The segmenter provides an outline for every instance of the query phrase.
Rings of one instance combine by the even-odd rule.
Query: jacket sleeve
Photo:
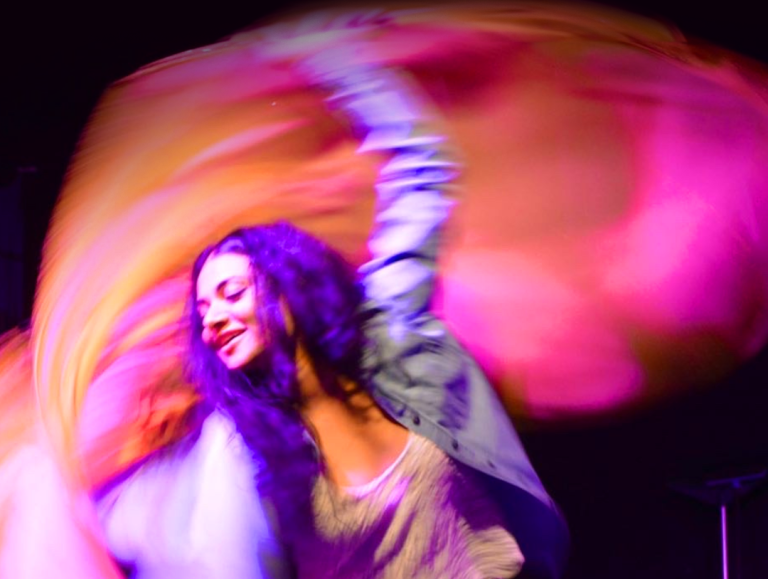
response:
[[[425,100],[404,74],[389,69],[358,67],[354,69],[327,74],[324,83],[331,91],[329,103],[347,115],[361,134],[362,144],[359,152],[375,152],[386,156],[376,184],[377,198],[376,224],[368,244],[372,259],[359,269],[368,301],[367,308],[386,311],[394,333],[401,326],[417,323],[422,316],[429,315],[429,308],[434,291],[441,229],[449,214],[453,202],[448,193],[458,174],[458,164],[449,150],[446,139],[436,130],[436,120]]]
[[[206,420],[194,441],[188,440],[148,460],[98,492],[93,496],[108,550],[132,577],[246,577],[256,579],[288,579],[294,576],[286,552],[276,533],[272,507],[257,492],[253,481],[260,468],[229,418],[215,411]]]

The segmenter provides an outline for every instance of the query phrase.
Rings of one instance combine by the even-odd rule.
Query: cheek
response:
[[[201,334],[201,338],[204,344],[206,345],[210,345],[212,339],[212,335],[209,329],[207,328],[203,328]]]

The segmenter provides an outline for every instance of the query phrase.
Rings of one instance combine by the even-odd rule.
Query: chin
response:
[[[235,371],[243,369],[250,364],[253,358],[247,358],[245,359],[227,359],[222,361],[227,368],[231,371]]]
[[[264,350],[260,350],[250,353],[228,357],[220,357],[221,360],[230,371],[237,371],[255,367],[259,365],[259,361],[265,357],[261,355]]]

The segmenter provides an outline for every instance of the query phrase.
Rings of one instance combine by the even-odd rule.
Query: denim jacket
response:
[[[391,156],[381,170],[377,185],[378,201],[376,227],[369,243],[372,259],[359,270],[366,293],[366,332],[372,345],[364,363],[371,374],[371,389],[376,400],[389,415],[405,427],[432,440],[451,457],[485,474],[489,488],[504,510],[508,523],[526,556],[525,576],[556,577],[562,574],[569,542],[568,532],[560,512],[541,483],[502,404],[478,365],[430,308],[435,286],[440,232],[454,202],[446,195],[459,167],[451,161],[442,138],[434,134],[418,103],[419,94],[409,91],[402,78],[389,71],[375,70],[344,74],[330,81],[336,92],[329,102],[337,102],[367,134],[360,151],[381,151]]]

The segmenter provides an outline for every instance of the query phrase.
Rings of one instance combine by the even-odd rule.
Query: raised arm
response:
[[[367,296],[372,306],[386,311],[396,320],[409,323],[428,312],[434,288],[441,228],[454,202],[448,197],[448,190],[458,173],[458,166],[449,153],[445,138],[435,130],[436,122],[426,101],[403,73],[372,66],[359,65],[348,68],[332,68],[317,76],[320,84],[330,91],[329,104],[347,115],[361,134],[362,144],[359,152],[379,152],[390,156],[381,169],[376,185],[377,195],[376,227],[369,241],[372,259],[360,269]]]

